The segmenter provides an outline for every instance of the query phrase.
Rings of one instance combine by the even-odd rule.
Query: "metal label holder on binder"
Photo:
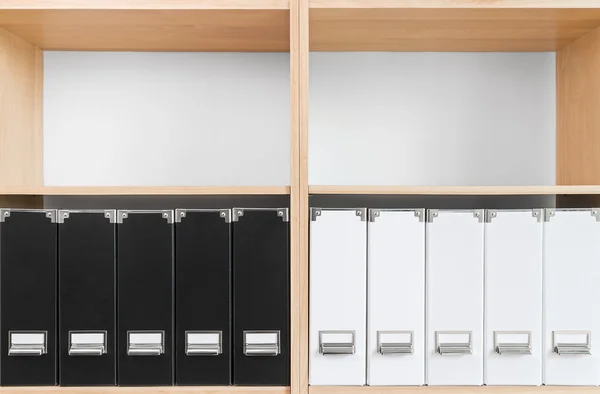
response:
[[[414,331],[377,331],[377,352],[382,355],[401,354],[414,354]],[[392,336],[396,337],[396,339],[400,336],[408,336],[408,342],[402,342],[395,340],[393,342],[389,342],[385,341],[385,336]]]
[[[494,350],[497,354],[502,355],[532,355],[532,331],[494,331]],[[526,335],[528,339],[524,342],[505,342],[501,341],[501,337],[506,335],[507,336]]]
[[[280,354],[280,333],[277,329],[276,331],[243,331],[243,343],[244,355],[249,356],[276,356]]]
[[[553,352],[559,355],[591,355],[591,331],[553,331],[552,334]],[[585,335],[585,342],[560,342],[558,337],[563,335],[568,336]]]
[[[435,344],[436,352],[441,355],[469,355],[473,353],[472,344],[472,331],[435,331]],[[467,342],[443,342],[441,336],[445,336],[448,335],[467,335],[468,337]]]
[[[47,353],[47,338],[48,336],[47,331],[9,331],[9,343],[8,356],[41,356]]]
[[[319,352],[324,355],[351,355],[355,353],[355,331],[350,330],[346,331],[335,330],[333,331],[319,331]],[[327,341],[328,337],[334,337],[332,341]],[[341,337],[347,338],[347,340],[339,341]]]

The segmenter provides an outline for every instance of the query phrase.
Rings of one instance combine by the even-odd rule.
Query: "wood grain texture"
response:
[[[377,8],[373,6],[369,8],[360,7],[350,8],[312,8],[310,12],[310,50],[315,51],[555,51],[600,26],[600,8],[497,8],[473,6],[469,8]],[[596,7],[600,6],[596,1]]]
[[[310,394],[497,394],[569,394],[573,393],[586,394],[591,394],[600,392],[600,388],[596,387],[542,386],[537,387],[525,386],[487,386],[479,387],[441,386],[437,387],[433,386],[423,387],[361,387],[339,386],[314,386],[310,388]]]
[[[290,379],[291,393],[297,394],[301,392],[300,384],[301,380],[301,354],[303,350],[300,339],[303,331],[303,325],[300,318],[300,306],[303,295],[301,289],[300,275],[302,264],[300,259],[301,239],[301,214],[300,203],[301,199],[300,158],[300,122],[299,118],[300,110],[299,106],[300,92],[300,33],[301,28],[300,21],[300,14],[301,0],[291,0],[290,7],[290,126],[291,133],[290,138],[290,182],[291,186],[290,203],[290,251],[291,255],[290,274],[291,293],[290,312],[291,336]]]
[[[410,195],[546,195],[569,194],[600,194],[600,186],[591,186],[578,186],[310,186],[309,190],[311,194],[387,194]]]
[[[217,51],[284,52],[289,50],[289,10],[277,8],[273,9],[158,9],[124,10],[106,9],[95,10],[83,9],[7,9],[0,6],[0,26],[39,48],[50,50],[149,51]]]
[[[310,0],[310,7],[313,8],[475,8],[488,9],[511,8],[594,8],[600,7],[600,5],[597,0]]]
[[[557,155],[557,183],[563,185],[600,185],[600,28],[596,30],[566,46],[557,53]]]
[[[124,187],[107,187],[81,186],[71,187],[53,186],[31,187],[4,187],[0,186],[0,195],[284,195],[290,193],[290,186],[200,186],[184,187],[170,186],[160,187],[146,186]]]
[[[309,89],[309,37],[310,33],[309,20],[309,0],[300,0],[299,14],[300,20],[299,51],[299,99],[298,103],[299,113],[299,166],[300,188],[300,213],[299,270],[297,280],[300,294],[299,301],[299,319],[300,329],[299,344],[300,348],[299,357],[299,384],[297,394],[308,394],[309,390],[309,268],[309,189],[308,181],[309,177],[308,163],[309,157],[309,147],[308,143],[309,133],[308,125]]]
[[[235,386],[225,387],[193,387],[175,386],[173,387],[70,387],[4,387],[0,388],[0,393],[7,394],[45,394],[49,393],[64,394],[162,394],[258,394],[262,393],[273,394],[290,394],[290,387],[239,387]]]
[[[0,9],[31,9],[62,10],[85,9],[93,10],[108,9],[119,9],[142,10],[146,9],[157,10],[233,9],[285,9],[289,8],[289,0],[84,0],[3,0],[0,4]]]
[[[24,187],[34,187],[42,184],[42,133],[41,124],[42,114],[41,110],[42,58],[40,50],[16,36],[0,28],[0,188],[9,186]]]

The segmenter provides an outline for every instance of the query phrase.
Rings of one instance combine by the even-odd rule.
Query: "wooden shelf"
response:
[[[575,194],[600,194],[600,186],[309,186],[309,194],[386,194],[409,195],[552,195]]]
[[[475,386],[468,387],[464,386],[438,386],[410,387],[380,387],[374,386],[370,387],[342,386],[311,386],[309,389],[309,394],[413,394],[417,393],[428,394],[495,394],[499,393],[506,394],[556,394],[587,393],[591,394],[600,392],[600,388],[596,387],[548,386]]]
[[[289,51],[289,0],[105,0],[3,0],[0,4],[0,27],[20,37],[38,48],[52,50],[171,51],[211,51],[284,52]]]
[[[427,0],[310,0],[310,50],[315,51],[555,51],[600,26],[600,4],[594,0]]]
[[[118,187],[120,186],[94,187],[76,186],[78,187],[47,186],[45,187],[0,187],[0,195],[284,195],[290,193],[290,186],[200,186],[190,187],[168,186],[162,187],[144,186]]]
[[[43,394],[47,393],[76,394],[84,393],[95,394],[165,394],[171,393],[176,394],[259,394],[263,393],[272,394],[290,394],[290,387],[259,387],[217,386],[213,387],[195,386],[191,387],[185,386],[175,386],[173,387],[70,387],[4,387],[0,388],[0,393],[7,394]]]

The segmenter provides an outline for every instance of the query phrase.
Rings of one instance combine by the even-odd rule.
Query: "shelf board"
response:
[[[118,10],[197,10],[217,9],[221,10],[228,9],[289,9],[289,0],[3,0],[0,4],[0,9],[15,10]]]
[[[587,8],[599,8],[598,0],[309,0],[309,4],[311,8],[392,8],[415,9],[455,9],[459,8],[472,9],[564,9]],[[12,3],[23,3],[19,0],[12,0]],[[44,0],[31,1],[44,4]],[[134,1],[138,0],[129,0],[129,2]],[[115,2],[118,0],[108,1]],[[76,2],[75,0],[69,2]]]
[[[436,386],[408,387],[374,386],[311,386],[309,389],[309,394],[413,394],[417,393],[428,394],[500,394],[560,394],[583,393],[596,394],[600,392],[598,387],[548,386]]]
[[[0,195],[284,195],[290,193],[290,186],[195,186],[191,187],[165,186],[156,187],[152,186],[129,186],[125,187],[117,186],[102,186],[96,187],[78,186],[74,187],[52,186],[46,186],[42,187],[0,187]]]
[[[172,387],[4,387],[0,388],[0,393],[7,394],[43,394],[47,393],[76,394],[86,393],[93,394],[167,394],[171,393],[176,394],[259,394],[263,393],[272,394],[290,394],[290,387],[251,387],[229,386],[174,386]]]
[[[385,194],[408,195],[552,195],[575,194],[600,194],[600,186],[309,186],[309,194]]]
[[[310,50],[315,51],[555,51],[600,26],[600,4],[595,0],[497,0],[493,1],[471,0],[310,0]]]
[[[0,27],[18,36],[37,47],[48,50],[152,51],[208,51],[289,52],[289,0],[84,0],[2,0],[0,4]]]

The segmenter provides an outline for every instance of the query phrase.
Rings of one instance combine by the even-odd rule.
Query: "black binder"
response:
[[[117,214],[117,263],[118,303],[118,384],[124,386],[156,386],[173,384],[172,361],[173,348],[172,344],[173,298],[173,211],[129,211],[119,210]]]
[[[176,268],[175,272],[176,296],[176,316],[175,320],[176,344],[175,380],[177,385],[229,385],[231,381],[230,327],[231,309],[231,209],[222,210],[179,210],[175,211],[176,229]]]
[[[57,373],[56,326],[57,227],[55,210],[9,210],[1,209],[0,214],[0,343],[0,383],[4,386],[51,386],[56,384]]]
[[[62,210],[58,212],[59,234],[59,339],[60,349],[59,353],[60,369],[59,382],[61,386],[116,385],[115,375],[116,359],[115,353],[116,333],[115,259],[116,255],[116,211],[112,210],[72,211]]]
[[[289,212],[288,208],[260,209],[234,208],[232,212],[233,229],[234,337],[234,381],[235,385],[266,386],[286,386],[290,384],[289,367],[290,316],[289,239]]]

